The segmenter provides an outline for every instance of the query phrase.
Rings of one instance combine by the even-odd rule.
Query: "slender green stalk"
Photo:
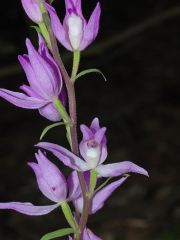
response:
[[[95,187],[96,187],[97,179],[97,173],[95,169],[92,169],[90,173],[90,180],[89,195],[90,198],[93,196]]]
[[[71,76],[71,80],[74,84],[74,82],[76,78],[77,73],[79,68],[80,60],[80,51],[79,50],[75,50],[73,53],[73,64]]]
[[[75,233],[73,232],[75,231],[71,228],[66,228],[58,230],[45,234],[40,240],[50,240],[55,238],[59,238],[67,235]]]
[[[67,202],[63,202],[62,204],[61,202],[61,207],[65,217],[70,226],[74,229],[74,232],[77,232],[78,228],[78,225],[76,221],[73,216],[72,212]]]
[[[48,48],[51,48],[51,43],[49,33],[47,29],[45,24],[43,23],[45,22],[41,22],[37,25],[39,25],[39,30],[40,28],[41,33],[43,36],[48,46]]]
[[[44,38],[47,44],[50,49],[52,48],[51,45],[51,41],[48,29],[47,28],[46,23],[49,17],[48,16],[47,10],[46,9],[43,4],[43,3],[40,2],[39,5],[40,9],[42,13],[43,19],[43,21],[38,24],[42,35]]]
[[[105,186],[106,186],[106,184],[110,181],[112,177],[110,177],[104,182],[96,189],[94,193],[98,192],[100,190]]]
[[[61,115],[61,116],[64,122],[65,121],[67,123],[71,124],[71,120],[64,107],[60,100],[58,98],[54,98],[53,103],[54,105],[57,109]]]

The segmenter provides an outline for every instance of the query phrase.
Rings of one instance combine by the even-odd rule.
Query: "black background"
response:
[[[102,12],[100,32],[95,43],[82,53],[82,59],[80,70],[95,67],[101,69],[108,79],[107,83],[97,74],[90,75],[79,80],[76,85],[79,123],[84,123],[88,125],[95,116],[99,116],[101,124],[108,127],[108,146],[109,156],[107,160],[113,162],[130,160],[149,170],[150,178],[134,175],[121,187],[114,194],[107,202],[106,207],[90,218],[89,224],[90,228],[105,240],[176,240],[180,239],[180,148],[180,78],[179,74],[180,56],[180,5],[178,0],[148,0],[144,1],[136,0],[119,1],[111,0],[101,1]],[[39,205],[49,203],[39,191],[32,170],[28,168],[26,163],[34,159],[35,148],[32,146],[37,142],[43,128],[51,123],[39,116],[38,111],[17,108],[2,99],[0,105],[0,201],[28,201]],[[0,87],[17,90],[21,84],[26,82],[26,78],[17,61],[17,55],[26,52],[25,45],[25,38],[30,37],[35,43],[37,39],[35,31],[29,27],[32,23],[27,18],[22,9],[20,1],[4,1],[0,9]],[[29,217],[10,211],[0,211],[0,239],[11,240],[33,240],[38,239],[47,232],[67,226],[59,210],[42,217]],[[63,129],[53,129],[44,139],[67,146]],[[89,16],[96,3],[94,0],[88,1],[83,0],[83,7],[85,16]],[[68,70],[71,70],[71,53],[66,52],[60,45],[60,50]],[[55,5],[62,20],[64,13],[64,0],[55,0]],[[64,167],[56,160],[57,165]]]

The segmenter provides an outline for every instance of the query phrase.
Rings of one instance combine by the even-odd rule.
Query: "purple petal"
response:
[[[103,163],[106,159],[108,154],[107,149],[107,145],[106,144],[102,144],[101,147],[101,154],[100,158],[99,165]]]
[[[24,84],[20,86],[20,89],[24,91],[28,96],[37,98],[41,99],[41,98],[31,87]]]
[[[61,161],[67,166],[73,169],[74,170],[81,171],[85,171],[89,170],[89,169],[85,161],[84,161],[68,150],[67,149],[60,146],[59,145],[46,142],[41,142],[36,145],[37,146],[47,150],[51,152]]]
[[[73,201],[74,206],[77,212],[78,211],[80,213],[82,213],[83,209],[83,199],[82,194],[80,197],[74,200]]]
[[[38,42],[39,46],[38,51],[40,54],[41,55],[46,45],[45,41],[41,34],[38,32]]]
[[[83,135],[83,141],[86,141],[93,138],[94,135],[93,134],[90,128],[89,129],[86,125],[82,124],[80,125],[80,129]]]
[[[41,96],[41,98],[46,99],[47,99],[49,95],[48,96],[46,92],[44,92],[44,88],[41,86],[43,85],[41,80],[42,79],[38,77],[37,70],[35,73],[34,69],[33,69],[29,59],[29,56],[25,55],[21,56],[18,56],[19,61],[24,70],[28,81],[30,85],[33,90],[37,95]],[[60,90],[59,89],[57,85],[56,91],[58,94]],[[58,79],[57,83],[58,82],[60,81],[58,77],[57,79]],[[53,100],[51,99],[50,99],[51,101]]]
[[[107,149],[107,140],[105,135],[106,129],[104,126],[103,128],[101,128],[95,133],[95,137],[96,141],[99,141],[101,146],[101,154],[100,158],[99,165],[103,163],[106,159],[108,154]]]
[[[94,138],[97,143],[101,144],[101,143],[103,140],[105,135],[106,129],[107,128],[103,127],[101,128],[95,133]]]
[[[33,204],[29,203],[14,202],[11,202],[7,203],[0,203],[0,209],[3,209],[14,210],[23,214],[33,216],[38,216],[45,215],[49,213],[59,206],[59,204],[50,205],[46,206],[34,206]]]
[[[93,130],[98,131],[100,129],[99,120],[98,118],[94,118],[91,124],[90,129],[95,129]]]
[[[98,118],[94,118],[91,124],[90,128],[94,135],[96,135],[97,139],[100,135],[100,138],[102,133],[102,138],[101,143],[105,145],[106,145],[107,140],[105,135],[105,133],[103,137],[103,131],[107,132],[106,131],[105,129],[107,128],[104,129],[104,127],[101,128],[99,124],[99,120]],[[102,129],[104,130],[102,130],[99,132],[100,129]]]
[[[46,105],[39,109],[39,113],[44,117],[51,121],[56,122],[61,120],[61,117],[59,113],[55,107],[54,107],[53,103],[50,103]]]
[[[33,22],[38,23],[42,21],[43,20],[42,18],[42,14],[40,9],[38,5],[38,2],[40,2],[40,0],[39,1],[35,0],[37,1],[33,0],[21,0],[22,4],[23,7],[25,11],[28,16]]]
[[[32,89],[38,94],[43,96],[43,92],[42,92],[41,88],[38,83],[38,79],[37,79],[33,69],[30,63],[29,58],[27,55],[22,55],[24,56],[19,55],[18,58],[19,61],[26,75],[28,81]]]
[[[93,214],[103,207],[105,202],[116,189],[128,178],[126,177],[122,177],[122,178],[116,181],[109,184],[105,187],[96,193],[92,199],[91,207],[89,213],[92,214]],[[83,199],[82,194],[78,199],[74,200],[73,203],[77,211],[80,211],[78,212],[82,213],[83,207]]]
[[[122,178],[116,181],[109,184],[98,192],[96,193],[92,200],[91,210],[91,214],[93,214],[103,207],[105,202],[118,187],[123,183],[124,183],[124,181],[129,177],[122,177]]]
[[[64,107],[65,105],[66,107],[67,99],[67,95],[65,87],[62,86],[62,87],[59,97],[60,100]]]
[[[15,105],[16,106],[23,108],[30,109],[38,109],[42,107],[47,104],[47,101],[33,97],[30,97],[22,93],[10,91],[11,90],[2,89],[1,87],[0,92],[0,97],[4,98],[5,99],[9,102]]]
[[[45,60],[35,49],[31,43],[29,39],[26,40],[26,44],[28,51],[28,56],[32,67],[36,76],[37,82],[43,93],[43,96],[44,98],[52,101],[53,99],[57,94],[58,83],[57,78],[57,74],[56,76],[50,64],[47,62]]]
[[[114,177],[122,175],[122,174],[131,173],[131,172],[134,173],[142,174],[143,175],[148,176],[148,172],[143,168],[142,168],[135,164],[129,161],[123,161],[125,162],[114,163],[112,164],[100,165],[96,168],[96,172],[97,170],[99,176],[104,177]]]
[[[38,164],[32,162],[27,164],[34,170],[37,180],[37,181],[39,188],[43,194],[51,200],[55,202],[61,202],[65,200],[67,195],[67,187],[65,178],[61,172],[53,163],[49,161],[41,151],[39,151],[37,155],[36,153],[36,159],[37,157]]]
[[[64,28],[60,21],[54,8],[48,4],[46,3],[45,5],[47,10],[49,13],[51,21],[52,28],[55,35],[59,42],[66,48],[71,51],[72,51],[72,48],[69,42],[66,37],[66,33]]]
[[[73,171],[69,176],[67,180],[68,187],[69,191],[69,194],[68,201],[71,201],[78,198],[82,192],[80,186],[78,176],[77,177],[77,172],[75,171]]]
[[[61,119],[61,117],[59,113],[55,107],[53,103],[49,103],[44,106],[40,108],[39,109],[39,113],[44,117],[51,121],[55,121],[54,122],[62,120]],[[30,96],[39,98],[41,97],[37,95],[32,88],[26,85],[22,85],[21,87],[20,85],[20,89],[24,91],[24,92]],[[63,100],[64,102],[64,99]]]
[[[85,171],[84,173],[83,171],[84,178],[86,185],[87,191],[91,190],[89,189],[90,185],[90,174],[91,176],[90,171]]]
[[[98,2],[89,20],[87,25],[85,27],[84,31],[84,35],[80,48],[80,50],[83,50],[93,42],[97,35],[99,30],[99,22],[100,18],[101,10],[99,2]]]
[[[73,12],[81,17],[83,17],[82,15],[81,0],[65,0],[66,10],[66,12],[72,11]]]
[[[102,239],[98,237],[89,229],[85,228],[83,235],[83,240],[102,240]]]
[[[39,49],[38,51],[43,59],[49,64],[51,71],[52,69],[52,74],[54,75],[55,81],[55,94],[57,97],[60,93],[62,88],[63,83],[62,81],[62,77],[58,66],[52,56],[51,56],[45,43],[44,40],[40,34],[38,34],[39,42]]]

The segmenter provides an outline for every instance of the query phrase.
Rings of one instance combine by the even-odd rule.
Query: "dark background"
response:
[[[101,69],[108,79],[106,83],[98,74],[93,74],[79,80],[76,84],[79,122],[89,124],[96,115],[100,118],[101,124],[108,127],[108,142],[109,156],[107,162],[130,160],[149,170],[150,178],[134,175],[121,187],[114,194],[107,202],[106,207],[90,218],[89,227],[105,240],[180,240],[180,234],[180,143],[179,139],[180,133],[180,76],[179,72],[180,60],[180,3],[176,0],[148,0],[144,1],[136,0],[119,1],[111,0],[101,1],[102,9],[101,28],[96,42],[82,53],[82,59],[81,70],[95,67]],[[28,201],[41,205],[49,202],[38,190],[33,172],[26,165],[27,161],[34,160],[34,144],[38,142],[42,129],[50,123],[39,115],[36,110],[25,110],[17,108],[1,99],[0,108],[0,201]],[[24,40],[27,36],[36,41],[36,33],[28,26],[33,23],[27,19],[22,9],[20,1],[4,1],[0,9],[0,87],[17,90],[21,84],[26,82],[26,78],[17,61],[17,55],[26,52]],[[10,211],[0,211],[0,239],[11,240],[38,240],[45,233],[66,225],[59,210],[42,217],[29,217]],[[67,146],[62,129],[53,129],[44,139]],[[95,6],[96,0],[88,1],[83,0],[83,7],[87,17]],[[68,69],[71,67],[71,55],[59,46]],[[62,20],[64,8],[62,0],[54,0]],[[62,168],[61,164],[56,160],[57,164]]]

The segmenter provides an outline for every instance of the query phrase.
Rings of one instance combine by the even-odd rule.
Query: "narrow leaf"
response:
[[[64,125],[64,122],[57,122],[59,123],[55,123],[48,126],[44,129],[40,137],[40,140],[42,140],[42,139],[46,134],[48,131],[55,127],[62,125]]]
[[[75,232],[78,227],[78,225],[73,215],[70,207],[68,203],[66,202],[62,202],[61,204],[61,208],[66,219],[69,224],[74,230]]]
[[[48,233],[41,238],[40,240],[48,240],[56,238],[61,237],[74,233],[74,230],[71,228],[65,228],[63,229],[57,230],[53,232],[49,233]]]
[[[108,177],[110,178],[106,179],[106,181],[101,184],[95,191],[94,193],[96,193],[104,187],[105,187],[107,183],[111,180],[112,177]]]
[[[95,193],[96,193],[104,187],[105,187],[108,182],[113,178],[111,177],[110,177],[106,179],[106,181],[101,184],[95,191]],[[122,177],[128,177],[131,175],[127,174],[123,174]]]
[[[31,28],[35,29],[37,33],[41,33],[41,31],[39,27],[34,25],[35,26],[31,26]]]
[[[72,148],[72,144],[71,133],[70,126],[68,125],[66,125],[66,137],[71,148]]]
[[[106,82],[107,80],[104,74],[98,69],[93,68],[95,69],[90,69],[84,70],[81,72],[77,74],[76,79],[77,79],[87,74],[93,73],[97,73],[101,74],[101,75],[104,79]]]

